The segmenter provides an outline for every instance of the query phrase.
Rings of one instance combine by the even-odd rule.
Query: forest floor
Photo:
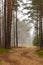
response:
[[[43,65],[43,58],[38,56],[38,55],[35,54],[35,52],[36,48],[14,48],[10,50],[10,51],[3,54],[0,54],[0,65]]]

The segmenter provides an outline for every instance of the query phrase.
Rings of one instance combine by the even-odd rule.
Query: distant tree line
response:
[[[23,11],[22,12],[24,16],[26,15],[28,16],[28,19],[27,20],[29,20],[29,23],[34,23],[35,22],[35,33],[36,33],[36,36],[34,40],[37,38],[36,42],[37,41],[37,45],[39,43],[40,48],[43,48],[43,26],[42,26],[43,25],[42,22],[43,22],[43,0],[32,0],[31,3],[23,3],[23,1],[22,0],[18,0],[18,1],[20,1],[22,4],[23,5],[23,10],[28,10],[28,12],[27,13],[23,13]],[[3,43],[4,44],[4,48],[10,48],[10,43],[11,43],[11,23],[12,23],[12,11],[14,9],[14,11],[16,11],[16,47],[18,47],[18,33],[17,33],[17,10],[19,9],[17,7],[20,6],[19,3],[17,2],[17,0],[14,1],[14,0],[4,0],[4,37],[3,38],[6,38],[4,39],[6,41]],[[0,25],[0,47],[1,47],[1,25]],[[28,4],[30,4],[30,6]],[[29,18],[31,18],[31,20]],[[28,5],[28,6],[27,5]],[[39,42],[38,42],[39,41]]]
[[[29,10],[26,14],[25,12],[24,15],[28,15],[28,18],[31,18],[30,22],[31,22],[35,24],[35,33],[36,35],[34,41],[35,44],[40,46],[40,49],[43,48],[43,23],[42,25],[43,19],[43,0],[31,0],[31,2],[29,3],[22,4],[25,5],[24,9]],[[27,7],[27,4],[30,4],[30,6],[28,5]],[[29,16],[29,14],[30,14],[30,15]],[[35,22],[36,23],[34,23],[34,22]]]

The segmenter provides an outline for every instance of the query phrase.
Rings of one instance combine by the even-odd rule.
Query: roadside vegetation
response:
[[[0,48],[0,54],[2,54],[7,52],[11,49]]]
[[[39,57],[43,57],[43,50],[36,50],[35,52]]]
[[[33,41],[33,45],[36,46],[40,46],[39,40],[37,36],[38,35],[35,35]]]
[[[39,47],[40,45],[39,39],[37,38],[37,34],[34,38],[33,43],[33,45]],[[38,48],[40,49],[35,51],[35,52],[38,56],[43,57],[43,49]]]

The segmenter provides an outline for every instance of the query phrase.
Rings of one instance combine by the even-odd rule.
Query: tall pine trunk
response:
[[[37,40],[38,41],[39,41],[38,30],[39,30],[38,27],[38,21],[39,23],[38,16],[39,18],[38,11],[38,6],[37,9],[37,17],[36,28]],[[39,44],[39,42],[37,43]],[[39,46],[40,45],[38,45],[38,46]]]
[[[40,48],[43,48],[42,37],[42,19],[40,14],[39,26],[39,38]]]
[[[1,46],[1,19],[0,21],[0,48]]]
[[[18,36],[17,25],[17,3],[16,5],[16,47],[18,47]]]
[[[12,10],[13,4],[13,0],[5,0],[5,12],[4,12],[6,17],[5,18],[5,48],[10,48],[11,36],[11,28],[12,16]],[[6,5],[6,3],[7,3],[7,4]],[[6,14],[6,12],[7,12],[7,13]]]
[[[40,4],[39,7],[40,5],[40,10],[39,21],[39,37],[40,49],[42,49],[43,47],[43,45],[42,40],[43,42],[42,37],[42,13],[43,15],[42,10],[42,5],[41,0],[40,0]]]

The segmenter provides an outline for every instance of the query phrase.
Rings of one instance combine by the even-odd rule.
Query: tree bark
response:
[[[42,37],[42,14],[43,16],[42,9],[42,4],[41,0],[40,0],[40,4],[39,7],[40,5],[40,10],[39,21],[39,37],[40,49],[42,49],[43,47],[43,45],[42,40],[43,42]]]
[[[11,36],[11,28],[12,16],[12,10],[13,4],[13,0],[5,0],[5,13],[4,11],[5,15],[5,48],[10,48]],[[7,3],[6,4],[6,2],[7,2]]]
[[[16,7],[16,47],[18,47],[18,36],[17,25],[17,5]]]
[[[1,20],[0,22],[0,49],[1,47]]]
[[[42,37],[42,19],[40,14],[40,16],[39,27],[39,38],[40,48],[43,48]]]

